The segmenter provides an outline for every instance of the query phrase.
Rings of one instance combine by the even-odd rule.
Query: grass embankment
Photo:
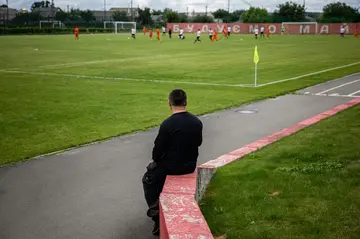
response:
[[[301,238],[305,239],[334,238],[359,238],[360,230],[360,105],[347,110],[271,145],[234,163],[228,165],[218,170],[210,184],[201,205],[202,210],[213,233],[218,236],[226,235],[226,239],[243,238]]]

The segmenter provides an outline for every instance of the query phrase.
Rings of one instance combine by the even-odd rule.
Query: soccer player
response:
[[[160,40],[160,29],[156,29],[157,39],[159,42]]]
[[[198,29],[197,34],[197,36],[194,42],[194,45],[197,41],[201,42],[200,37],[201,33],[200,29]]]
[[[214,29],[212,38],[212,42],[213,44],[215,40],[218,41],[219,40],[217,36],[218,32],[215,30]]]
[[[131,34],[133,39],[136,39],[135,33],[136,35],[136,29],[134,28],[131,29]]]
[[[340,36],[343,37],[344,37],[345,33],[345,29],[344,26],[341,26],[340,31]]]
[[[270,38],[270,28],[269,26],[266,30],[266,34],[267,38]]]
[[[228,31],[226,27],[224,27],[223,32],[224,37],[228,38]]]
[[[77,26],[74,30],[75,40],[79,40],[79,29]]]
[[[182,40],[183,38],[184,40],[183,32],[184,34],[184,30],[181,28],[180,27],[180,31],[178,37],[178,38]]]
[[[168,31],[169,37],[170,40],[172,36],[172,29],[170,27]]]
[[[166,36],[166,27],[164,25],[162,28],[162,35],[165,36]]]
[[[143,28],[144,37],[146,34],[147,30],[145,26]]]
[[[212,42],[213,34],[214,33],[212,29],[210,28],[208,32],[209,32],[209,38]]]
[[[152,41],[152,37],[153,33],[152,29],[149,29],[149,36]]]
[[[265,34],[265,30],[264,26],[261,26],[260,31],[261,38],[265,38],[264,32]]]
[[[359,32],[357,27],[354,32],[354,37],[357,38],[358,38]]]
[[[285,27],[283,25],[281,28],[281,34],[282,36],[285,32]]]
[[[259,31],[257,27],[254,29],[255,39],[258,39],[258,35]]]
[[[230,36],[231,32],[231,27],[229,25],[227,30],[228,32],[228,36]]]

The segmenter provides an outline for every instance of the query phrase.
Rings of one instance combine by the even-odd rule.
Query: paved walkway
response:
[[[0,168],[0,239],[17,239],[21,238],[32,239],[73,239],[141,239],[154,238],[149,236],[152,226],[151,222],[145,215],[146,207],[142,190],[141,178],[148,162],[157,129],[153,129],[146,132],[121,137],[105,142],[72,150],[59,154],[45,157],[15,166]],[[348,101],[350,97],[338,97],[309,95],[288,95],[252,104],[242,107],[206,115],[201,118],[204,124],[204,143],[200,151],[199,163],[203,163],[287,127]],[[349,77],[335,82],[339,85],[348,82]]]

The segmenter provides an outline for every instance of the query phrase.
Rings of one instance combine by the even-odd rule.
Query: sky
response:
[[[133,0],[133,6],[148,7],[155,9],[162,9],[166,7],[181,12],[191,11],[200,12],[206,12],[206,4],[210,12],[220,8],[227,9],[228,7],[228,0],[155,0]],[[249,5],[245,2],[251,3],[251,6],[258,7],[263,7],[271,11],[275,10],[277,5],[287,1],[285,0],[230,0],[230,11],[241,9],[248,9]],[[54,0],[56,6],[66,10],[68,4],[72,8],[99,10],[104,10],[104,0]],[[329,3],[338,1],[336,0],[305,0],[307,11],[321,11],[323,6]],[[29,9],[34,0],[9,0],[9,7],[18,9],[25,8]],[[107,9],[114,7],[130,7],[130,0],[105,0]],[[360,0],[344,0],[344,2],[356,8],[360,8]],[[292,0],[294,2],[302,4],[304,0]],[[6,0],[0,0],[0,4],[6,3]]]

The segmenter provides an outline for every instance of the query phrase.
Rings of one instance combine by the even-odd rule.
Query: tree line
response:
[[[309,18],[310,13],[306,13],[306,7],[303,5],[289,1],[278,5],[276,10],[270,14],[266,9],[258,7],[251,7],[247,10],[237,10],[232,12],[222,9],[218,9],[210,14],[180,13],[171,9],[167,8],[163,10],[153,10],[149,8],[139,8],[136,10],[137,14],[129,14],[124,11],[116,11],[111,14],[114,21],[136,21],[139,26],[160,25],[177,22],[182,23],[189,22],[210,23],[219,20],[226,23],[235,22],[255,23],[278,22],[297,22],[310,21],[314,19],[319,22],[325,22],[329,23],[336,22],[360,22],[360,14],[359,10],[341,2],[331,3],[323,7],[323,12],[314,16]],[[94,11],[88,10],[83,11],[78,9],[72,9],[68,12],[60,11],[56,11],[55,20],[65,22],[72,22],[77,24],[81,22],[87,26],[101,26],[100,22],[95,20]],[[12,22],[13,24],[24,25],[41,20],[49,20],[48,18],[42,17],[40,13],[37,9],[42,8],[55,7],[50,5],[50,1],[43,1],[39,2],[34,2],[31,8],[31,12],[19,13]]]

